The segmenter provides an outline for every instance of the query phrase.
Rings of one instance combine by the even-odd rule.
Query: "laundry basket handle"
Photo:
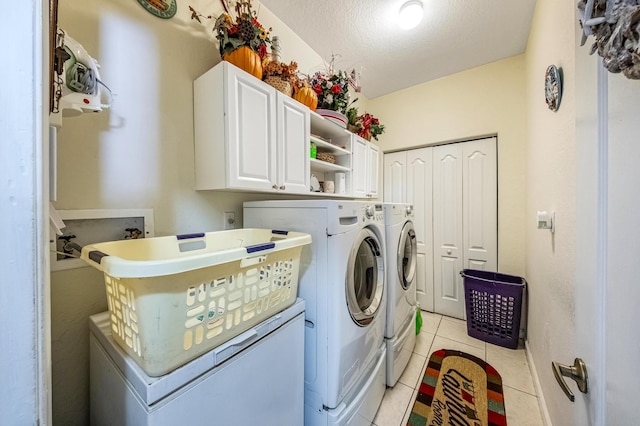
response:
[[[270,242],[266,243],[251,245],[245,247],[247,253],[253,253],[266,250],[271,249],[275,247],[275,242]]]
[[[98,250],[93,250],[88,253],[88,254],[89,259],[100,265],[103,257],[109,256],[109,255],[105,253]]]

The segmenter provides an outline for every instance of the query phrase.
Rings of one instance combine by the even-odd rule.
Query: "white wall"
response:
[[[0,100],[0,144],[2,151],[0,162],[0,221],[4,224],[0,246],[0,425],[24,425],[47,424],[50,417],[50,364],[48,290],[48,271],[45,252],[48,222],[45,200],[48,196],[45,173],[46,155],[42,148],[48,143],[47,128],[44,124],[48,108],[48,94],[43,83],[47,77],[48,63],[47,7],[44,1],[18,2],[6,10],[1,19],[0,38],[9,41],[4,49],[7,57],[17,59],[12,66],[6,67],[0,72],[3,82]],[[45,27],[39,23],[44,14]]]
[[[148,13],[135,1],[125,0],[87,3],[81,0],[59,2],[59,25],[85,47],[100,62],[102,79],[116,94],[112,110],[65,119],[58,138],[58,209],[154,208],[156,236],[191,232],[219,230],[223,228],[223,211],[235,211],[238,226],[242,226],[242,201],[273,198],[269,195],[194,191],[192,81],[220,61],[217,46],[209,29],[190,19],[186,2],[179,2],[179,14],[171,20],[159,19]],[[52,360],[54,421],[58,424],[88,424],[88,315],[107,310],[101,274],[86,266],[82,269],[52,273]],[[266,9],[255,2],[262,23],[280,37],[283,61],[296,60],[303,72],[322,63],[322,59]],[[222,11],[221,3],[201,0],[190,3],[204,14],[218,15]]]
[[[575,263],[576,177],[575,102],[575,2],[546,0],[538,0],[526,52],[526,67],[527,83],[526,98],[528,114],[527,145],[526,230],[527,234],[526,257],[526,275],[529,285],[529,312],[528,345],[537,370],[551,419],[557,425],[573,424],[571,404],[556,383],[550,366],[552,361],[571,364],[574,357],[573,348]],[[544,77],[546,68],[552,64],[562,68],[564,76],[564,87],[560,109],[555,113],[547,108],[544,98]],[[536,210],[554,211],[556,215],[556,230],[553,236],[549,231],[536,229]]]
[[[368,105],[379,117],[387,130],[379,137],[381,150],[388,152],[450,141],[456,141],[497,134],[498,138],[498,261],[500,271],[520,276],[524,273],[525,245],[524,223],[525,207],[525,124],[526,114],[524,98],[525,92],[524,56],[520,55],[419,85],[381,97],[369,100]]]

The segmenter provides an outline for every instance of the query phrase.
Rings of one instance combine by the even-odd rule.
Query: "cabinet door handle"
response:
[[[275,185],[272,185],[272,189],[277,190],[278,189],[277,185],[273,184]]]
[[[285,185],[281,185],[279,189],[281,190],[285,190]]]

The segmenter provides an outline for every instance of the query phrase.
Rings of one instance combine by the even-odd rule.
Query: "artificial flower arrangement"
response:
[[[345,114],[349,103],[349,76],[345,71],[340,70],[336,71],[323,72],[319,71],[309,78],[309,82],[312,88],[318,96],[318,108],[321,108],[336,111]]]
[[[295,61],[291,61],[288,65],[280,61],[266,60],[263,66],[263,80],[289,96],[291,96],[293,89],[297,86],[299,78],[297,68],[299,67]]]
[[[213,30],[219,43],[219,51],[222,58],[244,69],[258,78],[262,78],[262,61],[268,56],[267,47],[271,42],[270,36],[271,28],[265,29],[257,19],[257,13],[251,8],[251,0],[238,0],[235,4],[235,9],[237,16],[235,20],[230,15],[226,0],[221,0],[225,12],[215,19]],[[193,7],[189,6],[192,18],[202,23],[201,18],[214,19],[211,15],[205,16],[196,11]],[[260,57],[257,61],[244,57],[240,57],[240,54],[246,55],[245,48],[254,52]],[[242,66],[248,62],[247,66]]]
[[[350,132],[358,134],[361,128],[358,121],[359,116],[358,115],[358,109],[355,107],[351,107],[346,110],[347,124],[347,128]]]
[[[377,141],[379,135],[383,133],[385,129],[384,125],[380,124],[379,120],[370,114],[366,113],[357,118],[357,124],[361,127],[358,133],[360,137],[369,140],[373,137]]]
[[[283,79],[288,80],[293,84],[297,81],[297,69],[298,65],[295,61],[291,61],[288,65],[282,62],[268,61],[263,68],[263,75],[265,78],[271,76],[277,76]]]

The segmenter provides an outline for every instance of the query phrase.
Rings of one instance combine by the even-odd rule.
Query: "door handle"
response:
[[[586,394],[588,391],[588,377],[586,365],[581,358],[575,358],[573,366],[564,365],[556,362],[552,362],[553,371],[557,382],[568,398],[573,402],[575,401],[575,397],[563,377],[567,377],[576,381],[578,388],[581,392]]]

